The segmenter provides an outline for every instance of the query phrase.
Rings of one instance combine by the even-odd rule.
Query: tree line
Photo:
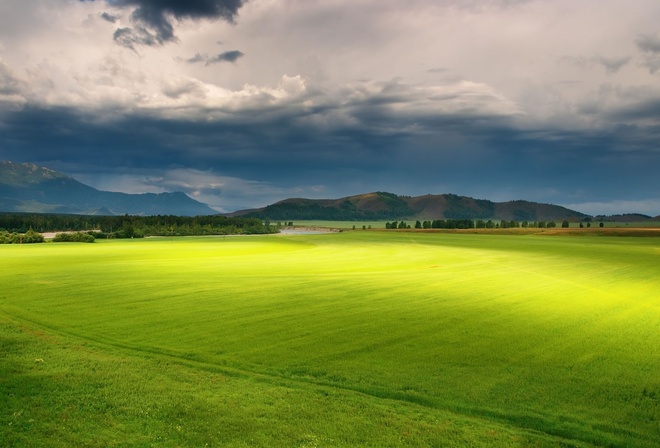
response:
[[[3,242],[12,242],[16,239],[22,240],[28,233],[39,235],[44,232],[88,232],[96,238],[139,238],[147,236],[186,236],[277,233],[280,226],[255,218],[216,216],[217,215],[192,217],[186,217],[169,215],[145,216],[100,216],[14,213],[0,213],[0,233]]]
[[[462,229],[485,228],[553,228],[557,226],[557,223],[553,221],[526,221],[504,220],[498,221],[477,219],[479,220],[463,219],[442,219],[436,220],[415,221],[414,229]],[[385,223],[385,229],[400,229],[413,228],[406,221],[394,221]],[[569,222],[565,219],[560,226],[564,228],[569,227]]]
[[[44,242],[44,237],[39,233],[30,229],[24,233],[13,232],[9,232],[5,230],[0,230],[0,244],[25,244],[40,243]]]

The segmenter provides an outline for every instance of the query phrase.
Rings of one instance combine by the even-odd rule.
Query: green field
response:
[[[660,434],[660,237],[626,238],[356,231],[321,235],[119,240],[82,244],[55,243],[0,246],[0,447],[138,446],[326,447],[343,446],[605,446],[654,447]]]

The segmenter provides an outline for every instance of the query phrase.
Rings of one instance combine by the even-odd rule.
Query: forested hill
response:
[[[581,220],[589,215],[560,206],[519,200],[500,203],[451,194],[429,195],[415,197],[401,196],[384,192],[376,192],[337,199],[287,199],[259,209],[234,212],[231,216],[246,216],[274,220],[373,220],[406,219],[487,219],[523,221],[572,220]]]
[[[173,215],[188,216],[217,214],[216,211],[180,192],[162,193],[129,194],[116,192],[100,191],[81,183],[69,176],[47,168],[27,163],[19,164],[0,160],[0,212],[49,213],[91,215]]]

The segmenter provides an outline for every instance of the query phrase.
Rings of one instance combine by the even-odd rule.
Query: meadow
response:
[[[279,235],[98,241],[93,244],[58,243],[0,246],[0,425],[0,446],[166,446],[297,447],[372,446],[538,446],[609,446],[656,447],[660,433],[660,238],[512,235],[357,231],[320,235]]]

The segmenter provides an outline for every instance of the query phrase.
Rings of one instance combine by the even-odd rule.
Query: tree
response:
[[[77,242],[92,243],[95,241],[95,237],[89,233],[79,232],[73,233],[59,233],[54,236],[53,242]]]
[[[121,228],[120,233],[121,237],[126,238],[132,238],[134,235],[134,230],[133,226],[130,221],[124,221]]]
[[[422,228],[422,224],[418,219],[415,224],[415,228],[417,229],[421,229]]]
[[[564,228],[568,228],[569,226],[569,222],[566,220],[564,220],[561,227]]]
[[[23,237],[23,243],[29,244],[32,243],[40,243],[44,242],[44,237],[40,233],[34,232],[32,228],[30,228]]]

